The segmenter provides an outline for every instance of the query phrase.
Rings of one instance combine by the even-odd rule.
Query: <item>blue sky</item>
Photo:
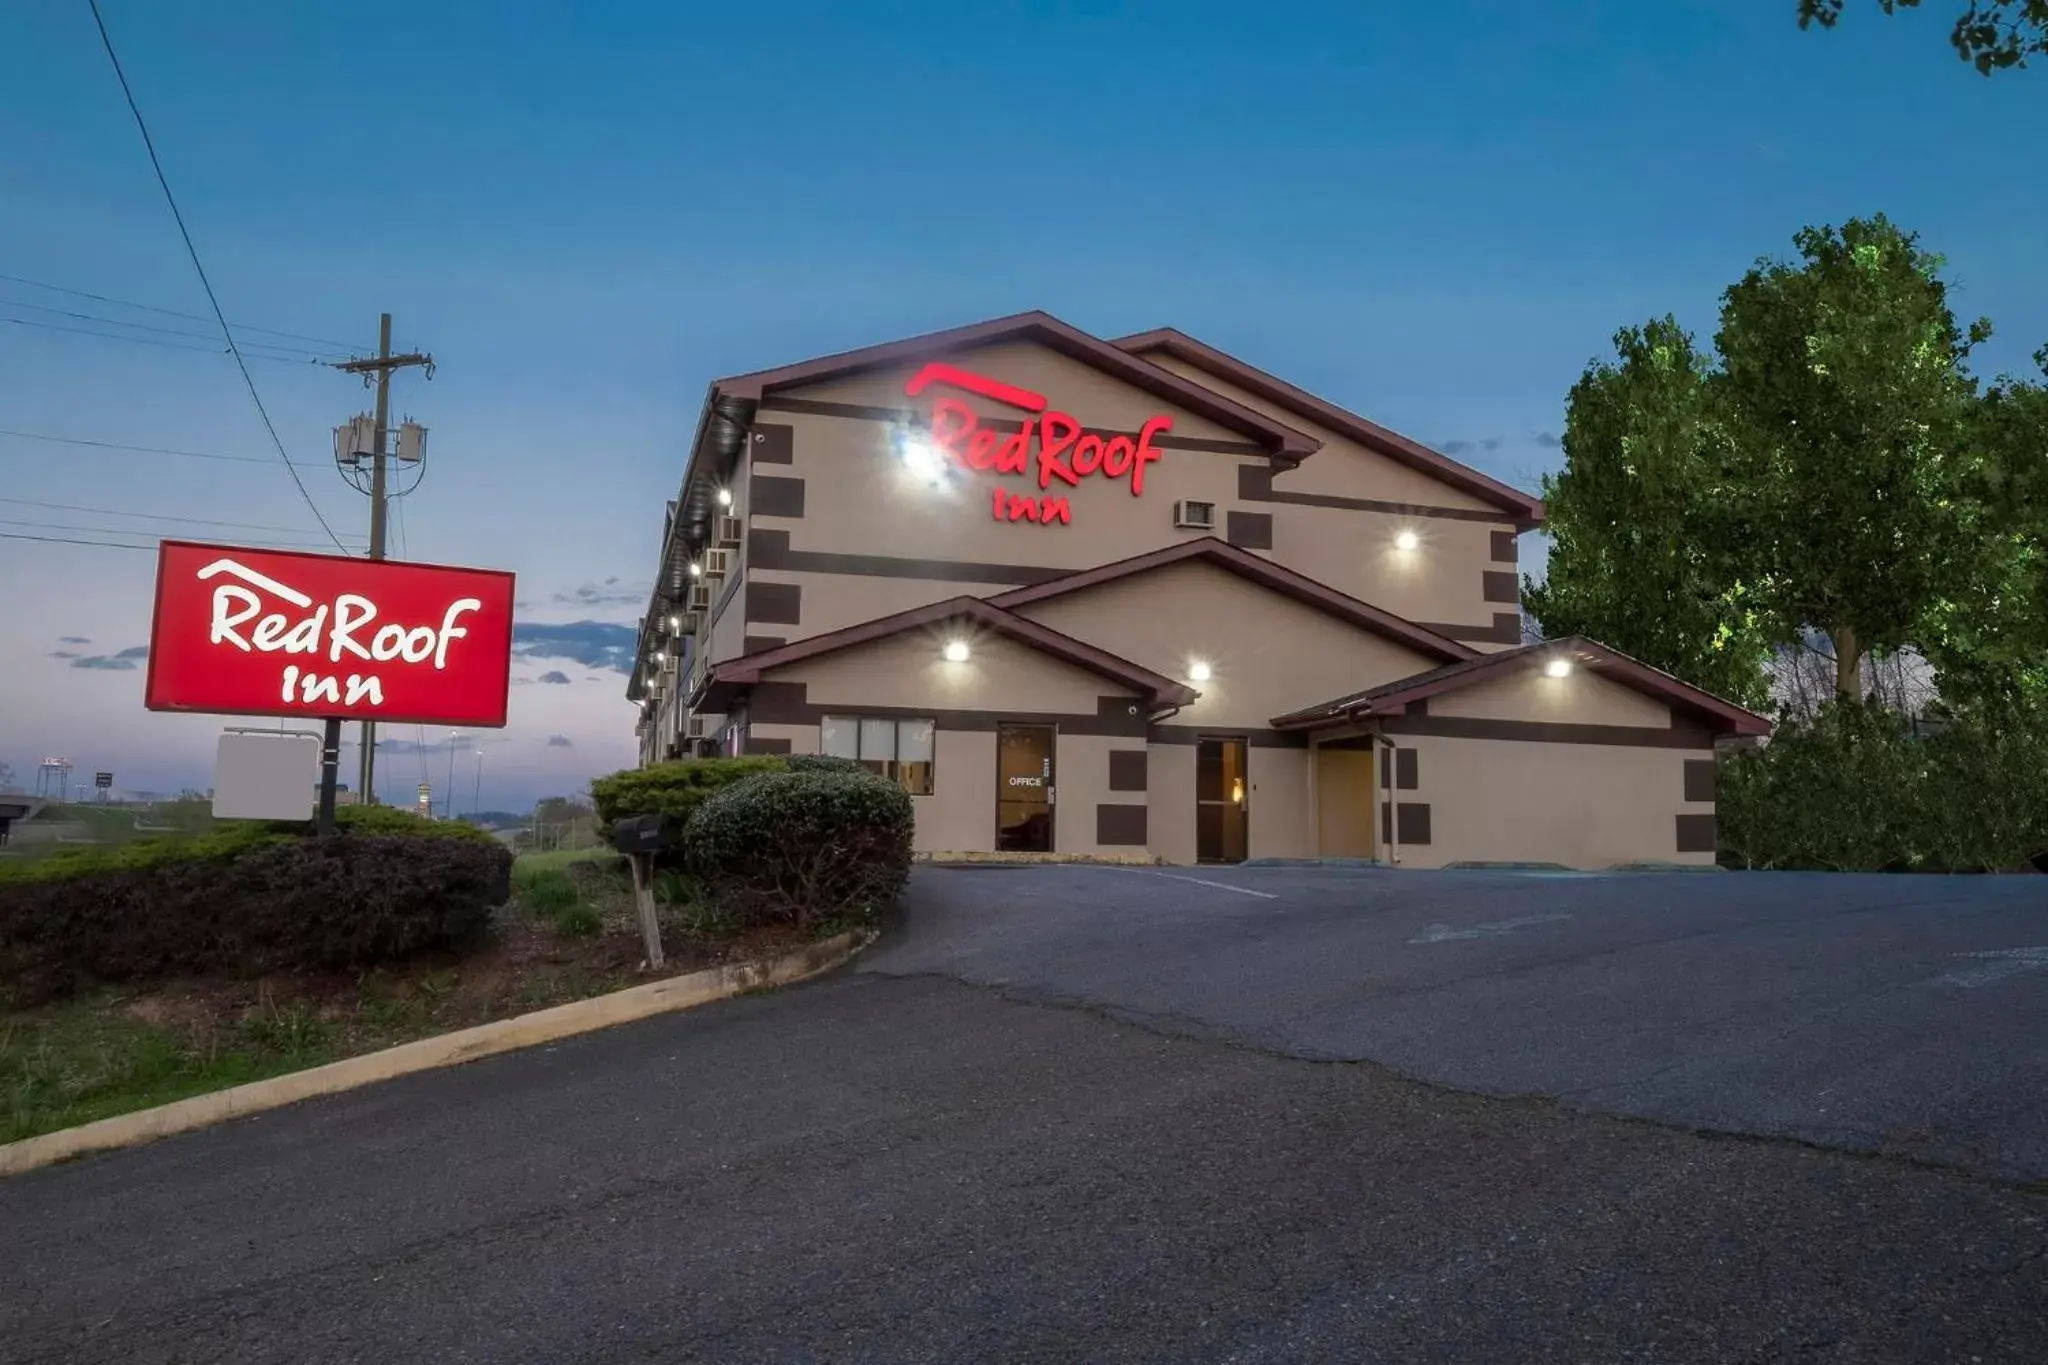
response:
[[[631,716],[602,641],[573,623],[633,620],[705,383],[711,377],[1034,307],[1106,336],[1170,323],[1525,487],[1553,466],[1566,389],[1617,328],[1666,311],[1710,335],[1717,292],[1804,224],[1884,210],[1949,258],[1960,310],[2000,325],[1981,368],[2016,371],[2048,336],[2048,179],[2023,170],[2048,102],[2048,70],[1981,79],[1945,46],[1954,0],[1888,19],[1859,2],[1834,34],[1798,32],[1794,0],[1430,4],[700,4],[362,6],[102,0],[108,22],[228,316],[257,326],[369,345],[380,308],[397,315],[396,342],[437,354],[436,379],[401,379],[394,405],[433,428],[429,477],[401,514],[408,557],[517,569],[528,623],[556,628],[520,660],[511,725],[484,743],[484,806],[520,805],[632,760]],[[83,4],[38,0],[10,14],[0,70],[0,273],[198,314],[206,309]],[[131,650],[147,641],[150,555],[0,538],[0,755],[28,782],[42,753],[116,771],[124,788],[206,785],[217,721],[144,714]],[[263,459],[269,444],[226,357],[0,323],[0,429]],[[318,535],[289,478],[273,464],[156,456],[0,436],[0,532],[96,536],[22,523],[206,533],[202,526],[109,515],[126,511],[286,528],[255,540]],[[359,530],[367,506],[326,463],[330,427],[368,404],[355,382],[297,357],[252,363],[264,399],[329,520]],[[0,316],[82,327],[65,309],[202,332],[204,326],[0,282]],[[384,765],[398,790],[443,767],[403,753]]]

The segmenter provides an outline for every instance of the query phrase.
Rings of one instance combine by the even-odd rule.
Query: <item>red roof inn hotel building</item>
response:
[[[1713,755],[1717,739],[1765,732],[1763,719],[1584,638],[1521,644],[1516,539],[1542,522],[1541,502],[1171,329],[1106,342],[1036,312],[714,382],[674,501],[632,680],[643,762],[700,754],[825,752],[858,759],[902,782],[916,800],[920,850],[1149,854],[1177,863],[1308,857],[1372,858],[1413,867],[1522,860],[1592,869],[1632,862],[1709,863],[1714,855]]]

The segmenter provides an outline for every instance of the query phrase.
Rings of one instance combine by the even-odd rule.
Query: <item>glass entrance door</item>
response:
[[[1241,863],[1248,855],[1248,830],[1246,740],[1242,738],[1199,739],[1197,746],[1197,809],[1196,850],[1199,863]]]
[[[1055,731],[1051,726],[1001,725],[998,729],[997,851],[1011,852],[1053,852],[1053,807],[1055,799],[1053,760]]]

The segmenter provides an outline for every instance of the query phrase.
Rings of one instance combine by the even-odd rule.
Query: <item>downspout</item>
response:
[[[1383,733],[1375,736],[1384,749],[1387,765],[1388,781],[1385,788],[1387,794],[1386,801],[1388,813],[1386,823],[1388,839],[1389,862],[1397,867],[1400,863],[1398,832],[1398,812],[1396,804],[1397,781],[1395,757],[1397,750],[1393,741]]]

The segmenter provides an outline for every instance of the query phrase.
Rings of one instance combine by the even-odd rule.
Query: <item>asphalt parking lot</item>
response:
[[[1379,1062],[1426,1081],[1485,1094],[1546,1096],[1579,1107],[1722,1131],[1772,1135],[1938,1162],[2003,1179],[2048,1180],[2048,877],[1901,877],[1812,874],[1415,872],[1311,865],[1217,869],[937,869],[917,881],[909,909],[911,930],[864,960],[863,972],[934,972],[1036,998],[1084,1003],[1131,1020],[1305,1059]]]
[[[1173,1362],[2041,1361],[2048,1345],[2048,1186],[2017,1174],[2039,1160],[2042,972],[2021,949],[2042,938],[2038,882],[1466,877],[1249,868],[1217,872],[919,871],[903,922],[856,967],[821,980],[305,1103],[145,1146],[0,1180],[0,1362],[246,1361]],[[1876,1155],[1756,1133],[1773,1129],[1878,1148]]]

